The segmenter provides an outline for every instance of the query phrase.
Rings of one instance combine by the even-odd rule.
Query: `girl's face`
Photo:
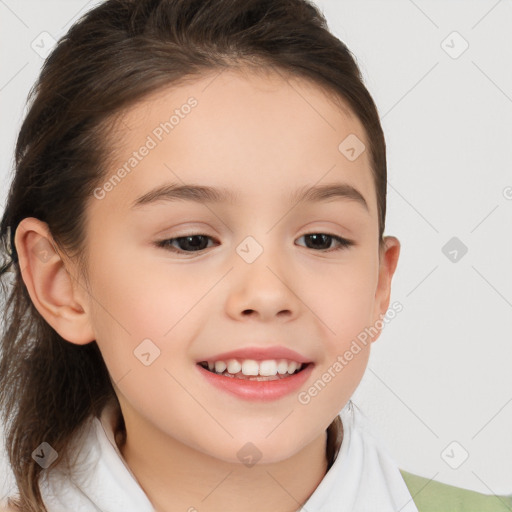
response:
[[[343,112],[327,99],[321,90],[301,80],[225,71],[156,94],[127,112],[112,137],[121,150],[88,205],[87,238],[89,293],[83,295],[88,322],[105,360],[121,404],[129,435],[142,425],[198,451],[228,462],[240,462],[247,451],[262,463],[284,460],[319,438],[359,385],[368,360],[371,337],[364,344],[356,338],[385,314],[389,303],[390,280],[398,257],[398,241],[390,237],[379,266],[377,204],[364,129],[356,117]],[[250,348],[268,349],[270,353],[255,359],[283,359],[276,346],[294,351],[309,365],[284,387],[281,380],[261,385],[281,393],[263,400],[261,390],[243,397],[243,389],[229,377],[215,377],[197,363],[218,360],[223,353]],[[342,193],[298,201],[298,195],[310,187],[339,186]],[[216,190],[208,196],[189,190],[187,196],[172,196],[171,186],[205,186]],[[152,191],[168,186],[167,195]],[[346,247],[334,237],[351,241]]]

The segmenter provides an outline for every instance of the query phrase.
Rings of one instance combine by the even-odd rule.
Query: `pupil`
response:
[[[180,249],[187,250],[203,250],[207,245],[207,240],[205,236],[199,235],[191,235],[193,236],[181,237],[177,240],[180,246]],[[206,240],[206,244],[203,248],[204,243]],[[193,242],[194,238],[196,241],[196,243]]]
[[[328,235],[321,234],[317,235],[318,234],[311,234],[313,235],[308,235],[307,234],[306,239],[312,239],[317,242],[320,237],[323,239],[324,243],[323,245],[325,245],[325,240],[328,239],[328,242],[326,247],[321,247],[324,248],[329,248],[330,245],[329,240],[331,237]],[[318,248],[318,244],[313,244],[313,247],[311,248]]]

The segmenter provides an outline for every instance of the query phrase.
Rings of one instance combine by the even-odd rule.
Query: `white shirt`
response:
[[[152,505],[120,453],[114,438],[115,409],[109,404],[103,411],[100,419],[91,416],[74,440],[76,460],[72,476],[57,469],[44,471],[40,484],[43,500],[49,512],[150,512],[154,512]],[[372,434],[370,420],[358,409],[347,405],[340,413],[344,431],[343,441],[336,460],[301,510],[311,512],[418,512],[397,465],[384,447],[382,441]]]

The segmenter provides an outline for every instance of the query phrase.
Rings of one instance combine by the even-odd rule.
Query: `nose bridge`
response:
[[[234,275],[235,281],[232,287],[231,299],[229,303],[232,314],[239,315],[248,310],[254,311],[264,317],[271,317],[283,311],[292,312],[296,310],[296,298],[288,281],[290,267],[287,263],[283,245],[279,240],[277,233],[272,230],[269,234],[247,235],[236,247],[237,256],[236,271]]]
[[[260,281],[268,281],[273,282],[276,280],[280,282],[274,274],[279,273],[284,261],[283,247],[274,233],[251,235],[246,236],[237,246],[236,250],[239,260],[240,273],[243,278],[255,278]]]

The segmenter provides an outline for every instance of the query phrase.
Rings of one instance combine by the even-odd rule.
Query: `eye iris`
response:
[[[200,235],[192,235],[190,236],[182,237],[178,237],[176,240],[181,249],[184,250],[200,251],[206,248],[208,241],[207,237]],[[194,243],[194,238],[196,242]],[[204,247],[202,246],[204,242]],[[185,244],[182,243],[185,242]]]
[[[324,249],[329,248],[331,240],[332,237],[330,235],[320,234],[312,234],[310,235],[305,235],[305,239],[308,240],[308,239],[312,239],[315,241],[319,240],[321,236],[321,238],[325,245],[325,240],[327,237],[327,247],[320,247],[320,249]],[[312,244],[314,245],[313,246],[309,248],[319,248],[317,244]],[[309,247],[308,243],[305,244]]]

